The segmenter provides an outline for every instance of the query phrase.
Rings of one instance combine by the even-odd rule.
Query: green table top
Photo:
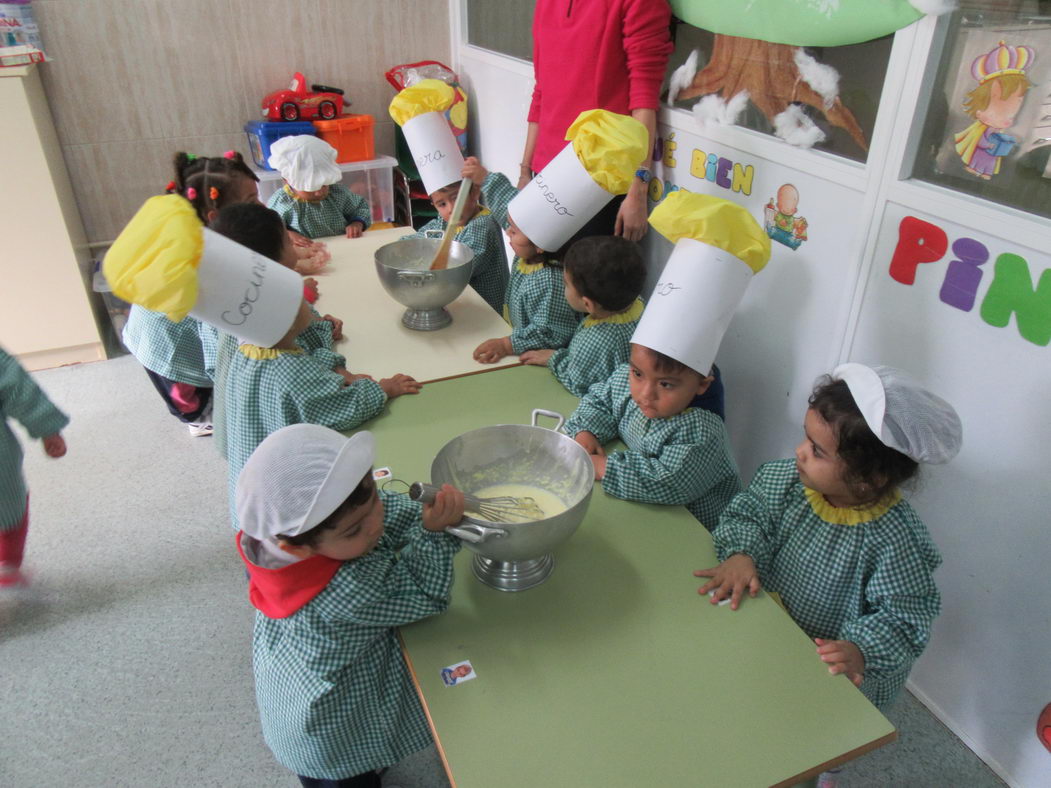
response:
[[[767,595],[745,601],[737,612],[698,596],[692,570],[716,564],[710,535],[684,508],[641,504],[611,498],[597,484],[585,519],[575,535],[555,552],[555,571],[545,583],[527,591],[508,594],[480,584],[470,571],[473,554],[465,548],[456,559],[456,579],[448,613],[401,629],[404,645],[445,760],[457,788],[565,786],[767,786],[793,783],[894,739],[894,728],[843,676],[830,676],[807,637]],[[576,402],[544,368],[524,367],[426,385],[421,395],[393,400],[389,412],[369,425],[377,440],[377,466],[391,466],[395,478],[428,480],[431,459],[444,444],[465,431],[490,424],[528,423],[534,406],[570,414]],[[466,659],[471,660],[478,678],[450,688],[442,684],[440,669]]]

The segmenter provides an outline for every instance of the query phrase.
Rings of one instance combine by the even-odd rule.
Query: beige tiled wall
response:
[[[394,128],[385,108],[394,92],[382,75],[391,65],[428,59],[450,63],[448,0],[35,0],[33,5],[51,63],[41,66],[44,84],[89,240],[111,241],[145,198],[162,192],[171,175],[171,155],[178,150],[215,155],[233,147],[249,157],[242,126],[258,117],[262,95],[285,86],[297,69],[311,82],[342,87],[351,103],[348,111],[375,116],[377,153],[393,153]]]

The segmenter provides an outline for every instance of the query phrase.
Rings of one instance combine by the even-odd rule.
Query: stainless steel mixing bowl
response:
[[[524,590],[543,582],[554,569],[554,560],[551,552],[573,534],[585,516],[594,483],[594,468],[585,450],[572,439],[557,431],[565,421],[559,413],[536,409],[532,415],[532,425],[501,425],[485,427],[465,433],[446,444],[432,462],[431,479],[434,484],[449,483],[470,494],[494,484],[523,484],[543,489],[560,498],[567,508],[560,514],[533,522],[496,524],[470,517],[446,531],[462,539],[475,554],[472,569],[481,582],[500,590],[511,591]],[[539,415],[549,416],[558,422],[553,430],[537,426]]]
[[[407,308],[402,317],[403,324],[414,330],[437,330],[450,324],[453,318],[444,307],[456,299],[468,284],[473,268],[473,249],[455,240],[451,244],[448,268],[434,271],[428,270],[441,244],[440,239],[408,238],[382,246],[375,252],[375,266],[380,282],[389,295]]]

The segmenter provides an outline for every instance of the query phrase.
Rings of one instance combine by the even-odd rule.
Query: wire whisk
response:
[[[506,496],[481,498],[468,494],[464,494],[466,511],[477,514],[483,519],[490,522],[505,523],[527,522],[542,519],[546,516],[543,510],[532,497],[520,497]],[[410,499],[424,503],[432,503],[441,488],[422,482],[415,482],[410,485],[409,493]]]

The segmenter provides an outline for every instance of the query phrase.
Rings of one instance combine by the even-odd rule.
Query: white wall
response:
[[[1021,338],[1014,324],[993,329],[974,312],[964,313],[937,300],[946,261],[929,265],[911,288],[890,280],[887,270],[903,210],[935,221],[953,237],[965,227],[981,228],[968,235],[988,242],[993,257],[1006,250],[1025,256],[1035,279],[1051,262],[1047,254],[1051,223],[961,198],[933,187],[898,180],[913,134],[912,117],[923,95],[921,79],[936,32],[933,20],[925,20],[897,34],[867,166],[854,165],[818,153],[798,150],[736,127],[700,135],[687,112],[663,112],[660,132],[707,151],[756,163],[756,186],[748,199],[705,184],[674,168],[682,186],[740,200],[759,219],[770,189],[785,181],[802,184],[800,210],[811,223],[811,239],[795,253],[777,247],[769,270],[759,274],[731,328],[718,359],[727,376],[730,432],[745,477],[762,461],[789,455],[798,438],[805,397],[814,376],[847,359],[904,366],[957,406],[965,425],[965,449],[950,466],[928,469],[915,501],[946,561],[936,575],[944,606],[930,645],[913,672],[910,687],[957,734],[1013,786],[1051,786],[1051,755],[1036,740],[1035,725],[1038,712],[1051,700],[1051,540],[1051,488],[1047,466],[1051,451],[1051,347],[1039,347]],[[472,145],[489,167],[515,177],[525,134],[525,115],[532,83],[529,65],[464,47],[454,27],[454,50],[473,99]],[[661,241],[647,244],[654,257],[653,282],[660,264]],[[979,301],[990,283],[991,271],[980,286]]]

